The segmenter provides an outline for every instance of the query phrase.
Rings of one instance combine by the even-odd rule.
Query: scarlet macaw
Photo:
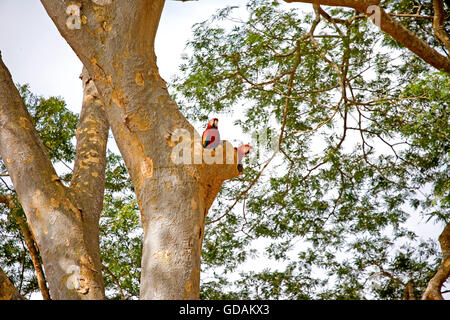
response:
[[[220,143],[220,136],[218,128],[218,118],[214,118],[209,121],[209,122],[205,131],[203,132],[202,137],[202,144],[203,148],[210,149],[215,149]]]
[[[241,145],[240,147],[236,148],[238,159],[238,171],[242,173],[243,172],[243,168],[242,161],[243,157],[247,156],[249,153],[253,151],[253,147],[247,144],[248,145]]]

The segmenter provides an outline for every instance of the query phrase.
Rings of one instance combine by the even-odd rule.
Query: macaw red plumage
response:
[[[205,131],[203,132],[202,137],[202,144],[203,148],[210,149],[215,149],[220,143],[220,136],[218,128],[218,118],[214,118],[209,121],[209,122]]]
[[[238,162],[238,170],[239,172],[243,172],[243,168],[242,161],[243,157],[247,156],[247,155],[253,151],[253,147],[247,144],[246,145],[242,145],[237,148],[236,147]]]

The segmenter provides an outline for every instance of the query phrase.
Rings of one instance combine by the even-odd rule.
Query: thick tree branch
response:
[[[450,59],[442,55],[392,17],[384,11],[384,9],[378,6],[379,1],[336,0],[284,0],[289,3],[294,2],[300,2],[311,3],[320,5],[335,6],[340,6],[352,8],[362,13],[366,14],[370,13],[380,28],[391,36],[401,44],[420,57],[429,64],[439,70],[450,72]],[[377,5],[375,12],[374,11],[368,12],[368,7],[372,5]]]
[[[334,6],[340,6],[353,8],[359,11],[364,12],[367,7],[371,5],[378,5],[380,2],[380,0],[286,0],[284,1],[290,3],[295,2],[299,2],[312,3],[321,5]]]
[[[45,148],[41,141],[39,136],[32,123],[31,117],[26,109],[20,96],[13,82],[11,75],[0,57],[0,154],[6,166],[11,179],[18,193],[26,194],[31,198],[31,193],[35,191],[35,186],[43,184],[49,186],[51,192],[55,192],[54,187],[55,181],[58,179]],[[21,168],[26,164],[27,170],[26,175]]]
[[[0,268],[0,300],[27,300],[21,295],[20,295],[18,291],[12,282],[8,277],[4,271]]]
[[[389,15],[395,17],[412,18],[417,18],[422,19],[433,20],[434,17],[430,16],[426,16],[418,14],[401,14],[389,13]]]
[[[439,237],[439,240],[442,252],[443,258],[444,260],[448,260],[446,259],[450,258],[450,223],[448,223]]]
[[[92,79],[88,74],[84,67],[80,78],[82,79],[84,91],[82,108],[76,136],[77,143],[76,148],[76,155],[74,169],[70,187],[77,193],[79,199],[84,202],[84,208],[90,208],[89,213],[94,215],[94,224],[98,219],[103,206],[103,198],[105,182],[106,154],[106,148],[109,129],[109,125],[106,116],[104,104],[99,95]]]
[[[414,292],[414,284],[412,280],[410,280],[406,285],[404,291],[403,300],[416,300],[416,298]]]
[[[422,296],[422,300],[444,300],[441,291],[442,287],[445,282],[450,276],[450,223],[448,223],[439,238],[440,245],[442,251],[443,261],[440,267],[434,276],[430,280],[426,289]]]
[[[445,46],[450,53],[450,38],[446,31],[444,26],[445,22],[445,15],[444,4],[442,0],[433,0],[434,17],[433,20],[433,29],[436,36]]]
[[[75,192],[64,186],[59,179],[42,142],[32,123],[31,118],[13,82],[11,75],[0,58],[0,153],[26,215],[32,233],[39,247],[48,279],[52,299],[104,299],[103,279],[101,275],[101,270],[98,245],[98,233],[93,232],[99,226],[83,217],[83,211],[87,211]]]

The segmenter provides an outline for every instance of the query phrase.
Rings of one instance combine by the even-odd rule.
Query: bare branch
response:
[[[360,10],[364,9],[371,5],[378,5],[380,1],[381,0],[301,0],[303,1],[297,0],[286,0],[284,1],[289,3],[296,2],[300,2],[313,3],[322,5],[333,6],[341,6],[354,8],[360,11]]]
[[[102,208],[105,179],[106,155],[106,147],[108,138],[109,126],[106,116],[104,103],[100,98],[93,81],[89,76],[86,69],[83,68],[82,77],[84,92],[83,103],[79,123],[77,129],[77,137],[76,155],[74,169],[70,187],[78,193],[81,199],[87,200],[85,206],[92,208],[91,213],[98,217]]]
[[[37,247],[33,236],[25,220],[17,215],[14,215],[15,218],[25,239],[25,243],[28,249],[33,265],[35,269],[39,287],[43,296],[44,300],[50,300],[50,296],[41,262],[39,258]],[[0,194],[0,202],[5,204],[12,210],[16,208],[13,196],[8,194],[4,195]]]

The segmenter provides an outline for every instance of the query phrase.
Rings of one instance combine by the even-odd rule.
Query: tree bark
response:
[[[382,30],[387,33],[397,41],[421,58],[429,64],[439,70],[450,72],[450,59],[441,54],[431,47],[424,41],[418,37],[399,22],[388,14],[384,9],[379,6],[379,0],[368,0],[364,1],[352,0],[284,0],[289,3],[296,2],[312,3],[320,5],[335,6],[339,6],[352,8],[362,13],[371,15],[374,19],[373,20],[380,28]],[[437,33],[439,39],[445,35],[439,27]],[[378,7],[375,11],[368,12],[369,7],[373,5]],[[441,20],[435,20],[434,26],[439,24],[435,21],[441,22]]]
[[[444,4],[442,0],[433,0],[434,17],[433,20],[433,29],[436,36],[445,46],[450,53],[450,38],[446,31],[444,26],[445,24],[445,15]]]
[[[227,156],[228,164],[204,162],[199,135],[182,114],[168,92],[165,82],[159,75],[154,50],[154,39],[165,0],[106,1],[104,6],[100,6],[91,1],[80,1],[80,29],[68,29],[66,10],[72,1],[40,0],[60,32],[81,60],[92,77],[105,103],[107,116],[114,136],[134,185],[139,205],[144,233],[140,299],[198,299],[201,249],[206,215],[223,181],[239,175],[236,150],[226,141],[214,151],[206,151],[210,157],[216,156],[224,161]],[[174,152],[183,146],[181,154]]]
[[[106,162],[106,145],[108,128],[103,109],[92,99],[86,89],[82,114],[92,109],[91,117],[82,117],[79,126],[76,161],[73,184],[69,189],[61,183],[52,165],[44,146],[32,124],[31,118],[13,82],[9,72],[0,58],[0,155],[4,162],[26,215],[29,226],[39,248],[48,282],[50,293],[53,299],[104,299],[104,291],[98,243],[98,219],[101,209],[104,186],[104,170]],[[83,137],[88,141],[96,140],[89,152],[82,152],[85,143]],[[77,174],[84,175],[83,185],[76,183]],[[101,192],[101,199],[93,199]],[[91,190],[101,190],[95,194]]]
[[[21,295],[20,295],[18,291],[14,285],[2,269],[0,267],[0,300],[27,300]]]
[[[441,292],[443,285],[450,275],[450,223],[448,223],[439,238],[442,253],[443,261],[440,267],[434,276],[430,280],[426,289],[422,296],[422,300],[442,300],[444,299]]]
[[[404,291],[403,300],[416,300],[416,298],[414,292],[414,284],[412,280],[410,280],[406,285]]]

